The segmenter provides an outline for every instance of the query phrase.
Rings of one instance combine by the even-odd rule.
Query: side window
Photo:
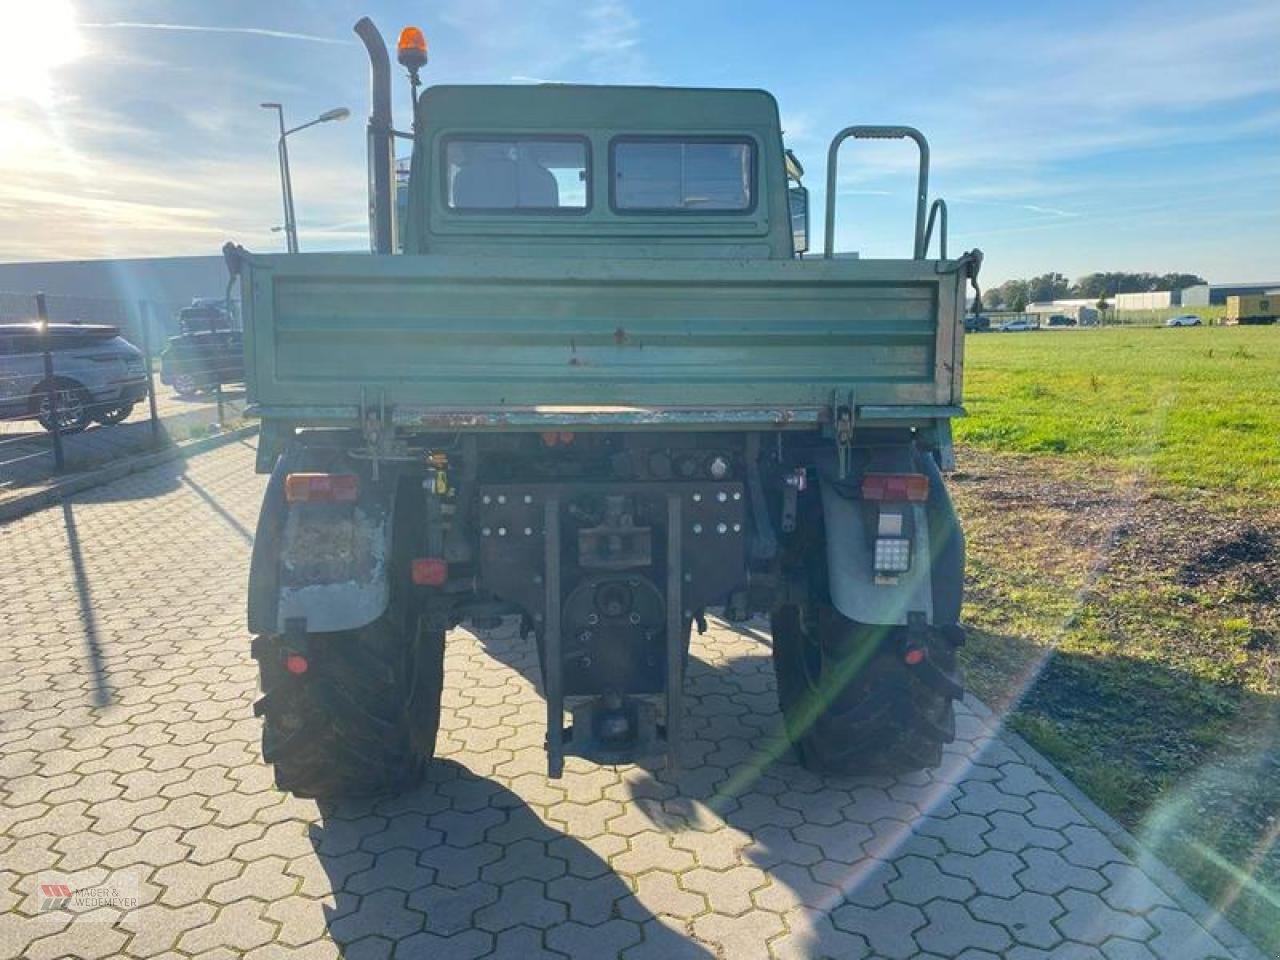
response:
[[[585,138],[538,138],[451,137],[444,142],[445,202],[450,209],[462,212],[583,212],[590,207],[588,146]]]
[[[611,202],[615,211],[626,212],[745,213],[755,208],[755,143],[744,138],[623,137],[611,143]]]

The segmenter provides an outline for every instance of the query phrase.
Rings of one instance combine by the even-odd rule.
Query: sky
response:
[[[987,285],[1053,270],[1075,277],[1097,270],[1199,273],[1214,282],[1280,280],[1280,2],[1243,0],[1229,4],[1073,2],[822,2],[557,0],[336,3],[328,0],[0,0],[0,261],[215,253],[227,238],[260,250],[283,249],[275,117],[258,103],[278,100],[292,126],[335,106],[350,107],[352,118],[304,130],[288,140],[302,250],[368,249],[364,121],[368,108],[367,60],[350,27],[362,13],[373,17],[390,43],[409,22],[424,29],[432,52],[425,83],[566,82],[763,87],[778,97],[787,143],[805,164],[814,207],[815,247],[820,243],[826,146],[836,130],[853,123],[914,124],[929,137],[933,155],[931,194],[948,200],[951,252],[980,246]],[[915,158],[908,142],[850,142],[840,156],[836,248],[875,258],[910,255]],[[408,126],[407,83],[395,76],[397,121]]]

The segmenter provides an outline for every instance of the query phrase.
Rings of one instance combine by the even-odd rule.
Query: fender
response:
[[[386,611],[391,596],[388,575],[394,502],[394,475],[375,485],[365,465],[351,459],[340,449],[298,447],[287,449],[277,460],[268,483],[256,530],[250,567],[247,619],[250,632],[261,635],[284,633],[287,621],[302,619],[307,633],[354,630],[373,622]],[[359,497],[355,503],[287,503],[284,491],[286,474],[304,471],[354,473],[359,477]]]
[[[874,511],[867,511],[865,501],[847,496],[843,485],[835,483],[828,470],[820,471],[830,594],[834,606],[843,616],[861,623],[881,625],[907,625],[910,613],[922,614],[927,625],[948,628],[958,623],[963,593],[964,543],[960,527],[941,474],[933,457],[909,447],[874,449],[867,469],[886,472],[918,472],[930,477],[930,494],[924,503],[902,503],[909,510],[912,522],[911,568],[893,584],[877,584],[873,567]]]

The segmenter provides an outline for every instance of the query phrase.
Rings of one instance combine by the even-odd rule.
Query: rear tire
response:
[[[174,376],[172,382],[175,392],[180,398],[188,400],[197,398],[204,388],[203,384],[192,374],[183,373]]]
[[[866,625],[849,621],[828,605],[820,605],[807,619],[798,606],[783,606],[772,614],[773,653],[779,701],[789,739],[805,767],[820,772],[847,774],[903,772],[937,766],[941,762],[943,746],[955,737],[954,701],[962,696],[962,674],[954,653],[960,630],[926,630],[921,637],[928,654],[925,663],[909,667],[902,656],[903,628]]]
[[[49,433],[60,432],[63,436],[82,432],[90,423],[92,398],[86,389],[78,382],[69,378],[55,377],[52,382],[57,395],[58,411],[58,421],[55,425],[50,407],[48,381],[42,383],[32,392],[31,405],[41,426]]]
[[[416,786],[435,747],[443,682],[444,631],[419,626],[407,638],[386,616],[357,631],[306,636],[307,671],[296,676],[284,666],[289,649],[283,636],[258,637],[254,644],[263,693],[254,710],[264,720],[262,744],[264,759],[274,766],[277,787],[304,798],[333,799],[394,793]]]
[[[127,403],[116,407],[100,410],[93,414],[93,419],[101,425],[113,425],[122,422],[132,414],[135,404]]]

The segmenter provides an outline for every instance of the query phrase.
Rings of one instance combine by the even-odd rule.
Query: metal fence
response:
[[[243,363],[238,331],[212,331],[192,349],[190,338],[167,338],[173,306],[149,301],[129,301],[36,294],[0,293],[0,500],[49,483],[65,475],[98,467],[120,458],[148,452],[235,425],[244,414]]]

